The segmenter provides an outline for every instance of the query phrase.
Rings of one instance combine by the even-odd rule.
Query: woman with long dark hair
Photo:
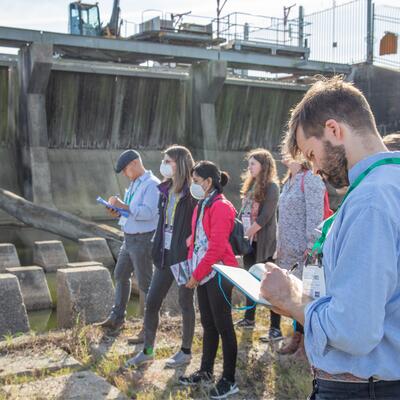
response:
[[[157,229],[155,233],[152,253],[155,270],[146,299],[144,321],[144,350],[127,362],[127,366],[138,366],[154,360],[154,344],[159,321],[159,312],[162,304],[174,280],[174,276],[171,270],[170,266],[186,260],[188,256],[187,240],[191,234],[191,220],[196,201],[190,194],[191,172],[194,162],[190,152],[186,147],[173,145],[164,151],[164,157],[160,167],[160,172],[165,179],[159,186],[160,195],[159,204],[159,219]],[[167,367],[177,367],[189,363],[191,359],[191,347],[194,333],[195,321],[195,313],[193,301],[194,289],[179,285],[178,290],[183,322],[182,327],[182,345],[179,351],[166,362]],[[130,343],[136,343],[140,340],[133,339]]]
[[[237,342],[232,320],[231,307],[224,297],[223,291],[230,302],[232,291],[232,286],[227,280],[222,279],[220,288],[218,277],[212,268],[213,264],[220,263],[232,266],[238,265],[229,240],[230,235],[233,229],[236,212],[235,207],[222,195],[223,189],[229,179],[228,174],[219,170],[216,165],[208,161],[201,161],[195,165],[192,171],[193,182],[191,188],[192,195],[200,201],[193,214],[192,223],[192,233],[189,254],[193,270],[192,276],[186,286],[192,289],[197,287],[198,300],[203,331],[203,350],[200,370],[188,376],[182,376],[179,380],[182,385],[194,385],[203,382],[212,382],[214,365],[220,336],[222,340],[223,358],[223,370],[222,377],[211,391],[210,396],[213,399],[225,398],[239,391],[235,381],[235,374],[237,354]]]

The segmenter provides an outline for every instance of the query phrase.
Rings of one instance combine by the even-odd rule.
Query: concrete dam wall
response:
[[[45,93],[45,106],[46,124],[38,131],[41,154],[45,153],[45,161],[48,165],[49,179],[44,181],[36,180],[36,185],[47,186],[55,207],[91,219],[104,219],[108,216],[94,201],[97,195],[109,196],[115,193],[122,193],[126,183],[125,178],[115,175],[113,167],[121,150],[132,147],[141,150],[145,164],[157,174],[162,155],[160,151],[170,144],[179,143],[190,147],[197,159],[208,158],[215,161],[231,174],[232,180],[226,192],[237,205],[241,173],[244,167],[243,158],[245,150],[257,147],[265,147],[277,151],[290,108],[299,101],[307,87],[303,85],[267,84],[251,80],[225,79],[215,100],[216,137],[214,142],[210,141],[202,125],[196,101],[195,83],[191,73],[173,78],[108,75],[55,71],[51,71]],[[14,112],[16,120],[21,121],[21,114],[17,107],[13,110],[9,110],[11,80],[6,68],[0,68],[0,134],[1,142],[0,153],[3,165],[0,171],[0,186],[29,198],[26,188],[27,184],[35,185],[34,174],[22,174],[21,169],[35,169],[35,163],[32,157],[27,162],[23,154],[29,152],[29,148],[39,148],[32,145],[32,135],[23,131],[21,122],[12,130],[11,120]],[[9,220],[6,215],[0,214],[3,221]],[[19,110],[24,108],[19,101]]]

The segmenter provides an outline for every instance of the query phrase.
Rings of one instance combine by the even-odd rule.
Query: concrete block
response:
[[[108,246],[107,241],[103,238],[97,237],[92,238],[85,238],[79,239],[78,261],[95,261],[100,262],[107,268],[113,268],[115,265],[115,261],[113,256]]]
[[[49,289],[43,269],[37,266],[27,266],[23,267],[7,268],[7,272],[16,276],[17,276],[21,289],[23,299],[27,310],[38,310],[47,309],[52,307],[52,302]]]
[[[52,399],[75,400],[81,399],[88,400],[127,400],[127,397],[115,387],[110,384],[103,378],[96,375],[92,372],[87,371],[83,371],[56,377],[52,377],[23,384],[9,385],[3,386],[0,390],[0,395],[4,395],[8,400],[35,399]]]
[[[6,379],[12,376],[29,376],[36,375],[42,371],[51,372],[66,368],[77,368],[82,367],[80,363],[61,349],[53,348],[42,352],[40,349],[27,351],[27,350],[19,352],[10,352],[0,357],[0,379]]]
[[[56,271],[60,268],[64,268],[68,263],[68,259],[62,241],[53,240],[49,241],[37,241],[34,243],[33,258],[33,264],[43,267],[46,272],[52,272]]]
[[[110,312],[114,302],[114,290],[110,273],[107,268],[95,266],[90,267],[59,269],[57,272],[57,296],[58,300],[57,311],[57,320],[59,328],[69,328],[73,326],[79,318],[80,321],[88,324],[101,321],[107,317]]]
[[[0,341],[5,334],[14,334],[20,332],[25,332],[30,330],[27,314],[18,280],[16,276],[11,274],[6,273],[0,275]]]
[[[0,273],[5,271],[6,268],[11,267],[19,267],[20,265],[20,261],[15,247],[14,244],[8,243],[1,243],[0,246]]]
[[[104,266],[101,262],[91,261],[82,261],[80,262],[72,262],[67,264],[66,268],[76,268],[94,266],[98,266],[102,267]]]

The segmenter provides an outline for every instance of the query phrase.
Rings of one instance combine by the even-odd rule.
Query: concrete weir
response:
[[[26,266],[24,267],[7,268],[7,272],[16,276],[18,279],[21,289],[22,295],[27,311],[36,310],[48,309],[52,307],[52,301],[49,289],[43,269],[37,266]]]
[[[27,332],[30,328],[25,305],[24,304],[20,286],[17,277],[11,274],[0,274],[0,341],[4,335],[11,334],[15,334],[21,332]]]
[[[15,247],[14,244],[8,243],[0,243],[0,273],[5,272],[6,268],[11,267],[19,267],[20,265],[20,261]]]
[[[115,264],[114,258],[108,246],[107,241],[103,238],[93,237],[95,238],[87,238],[79,239],[78,261],[88,261],[93,262],[93,261],[102,263],[105,267],[110,268],[114,268]]]
[[[33,258],[33,262],[38,265],[44,268],[46,272],[54,272],[61,268],[66,267],[68,263],[68,259],[62,241],[52,240],[50,241],[37,241],[34,243]]]
[[[111,310],[114,300],[114,290],[110,273],[107,268],[95,266],[90,267],[59,269],[57,272],[57,322],[59,328],[70,328],[78,321],[89,324],[105,319]]]

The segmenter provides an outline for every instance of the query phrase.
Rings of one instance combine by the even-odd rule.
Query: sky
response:
[[[0,0],[1,11],[0,16],[0,26],[7,26],[57,32],[68,32],[68,5],[71,1],[59,0]],[[274,17],[283,17],[283,7],[296,4],[289,17],[297,17],[297,7],[303,4],[306,14],[332,7],[334,2],[338,5],[348,2],[348,0],[240,0],[227,0],[221,16],[235,11]],[[122,13],[122,18],[137,23],[141,22],[143,9],[156,9],[164,12],[181,13],[192,10],[192,14],[212,17],[216,17],[216,0],[146,0],[145,2],[136,0],[120,0],[120,6]],[[105,25],[111,14],[113,0],[98,0],[101,19]],[[374,3],[400,7],[400,0],[376,0]],[[87,4],[96,2],[91,0],[86,0]]]

